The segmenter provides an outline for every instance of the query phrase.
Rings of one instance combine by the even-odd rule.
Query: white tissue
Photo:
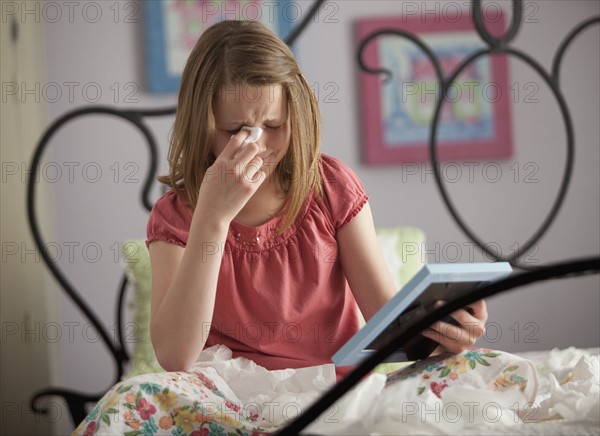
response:
[[[216,345],[205,349],[201,352],[191,371],[201,370],[210,374],[211,378],[220,391],[224,393],[228,399],[243,406],[241,410],[249,409],[258,411],[258,419],[251,425],[273,430],[286,424],[304,410],[336,382],[335,366],[330,364],[294,369],[268,370],[252,361],[242,357],[232,358],[232,351],[224,345]]]
[[[243,141],[242,145],[245,145],[251,142],[256,142],[261,136],[263,132],[262,128],[256,127],[243,126],[240,130],[248,130],[251,134]]]
[[[596,355],[590,356],[581,356],[577,363],[562,381],[556,378],[554,374],[550,373],[550,395],[540,403],[540,414],[547,419],[556,419],[561,418],[569,421],[582,420],[598,420],[600,416],[600,358]]]

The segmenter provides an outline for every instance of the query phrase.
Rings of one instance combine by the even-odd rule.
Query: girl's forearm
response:
[[[229,223],[194,214],[189,234],[188,242],[173,279],[151,322],[151,335],[157,358],[162,367],[168,371],[186,371],[193,365],[206,342],[213,314],[217,284],[224,246]]]

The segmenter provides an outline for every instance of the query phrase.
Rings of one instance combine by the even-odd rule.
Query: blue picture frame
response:
[[[169,71],[167,56],[166,26],[164,10],[165,2],[191,4],[194,0],[153,0],[143,2],[144,14],[146,86],[147,92],[154,94],[177,93],[182,75]],[[295,23],[300,22],[302,17],[298,15],[298,11],[302,11],[294,0],[279,0],[274,2],[268,2],[264,10],[260,11],[261,17],[260,21],[269,21],[272,27],[276,27],[276,33],[284,40],[291,32]],[[231,8],[231,4],[238,4],[242,7],[249,6],[247,1],[224,0],[207,2],[202,0],[196,0],[196,4],[210,5],[211,19],[217,13],[217,21],[222,21],[219,16],[225,19],[250,19],[254,17],[247,17],[242,13],[235,14]],[[243,8],[239,8],[238,12],[243,12]]]
[[[404,329],[422,319],[434,310],[433,305],[435,301],[442,300],[449,302],[473,292],[478,288],[494,281],[499,280],[509,275],[513,270],[508,262],[497,262],[493,263],[471,263],[427,264],[391,299],[368,321],[364,327],[360,330],[337,351],[331,359],[336,366],[346,366],[357,365],[374,353],[377,346],[371,345],[381,340],[392,329]],[[412,360],[405,349],[400,349],[391,355],[385,362],[402,362]]]

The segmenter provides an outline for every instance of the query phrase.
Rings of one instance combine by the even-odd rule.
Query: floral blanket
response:
[[[269,371],[244,358],[232,358],[231,351],[223,346],[216,346],[204,351],[190,372],[169,372],[139,375],[118,383],[101,399],[74,431],[73,435],[112,434],[137,435],[262,435],[277,431],[297,416],[335,382],[335,371],[332,364],[307,368]],[[403,433],[467,434],[493,422],[500,429],[525,423],[560,418],[560,408],[535,403],[538,387],[538,373],[531,361],[505,352],[486,349],[472,349],[457,355],[440,355],[421,361],[388,375],[371,374],[307,428],[307,432],[327,434],[391,434],[402,428]],[[556,382],[555,388],[587,378],[589,396],[598,392],[598,376],[592,359],[591,367],[576,366],[567,379]]]

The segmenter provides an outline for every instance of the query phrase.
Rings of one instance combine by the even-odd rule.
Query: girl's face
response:
[[[215,142],[211,148],[216,158],[222,152],[232,135],[237,134],[242,126],[259,127],[263,129],[263,135],[255,142],[259,147],[259,155],[264,161],[263,169],[268,177],[273,174],[276,166],[282,159],[287,151],[290,140],[290,125],[287,110],[287,104],[281,85],[254,86],[250,85],[225,85],[216,97],[214,108],[214,113],[217,129]]]

